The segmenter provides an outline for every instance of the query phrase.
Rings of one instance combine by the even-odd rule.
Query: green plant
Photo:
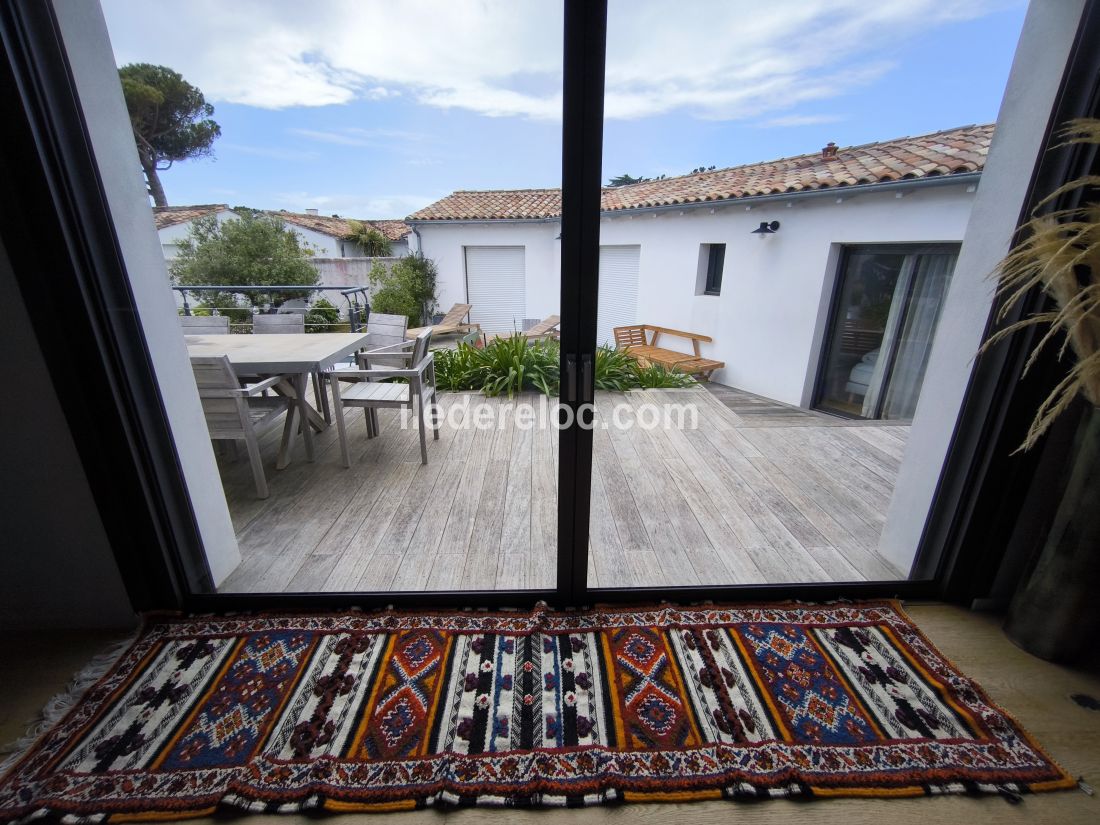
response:
[[[481,385],[479,378],[481,374],[477,362],[476,349],[467,344],[461,343],[454,349],[440,349],[434,351],[434,361],[437,384],[440,389],[453,392],[480,389]]]
[[[602,345],[596,350],[595,367],[595,388],[599,390],[624,391],[635,387],[637,379],[635,368],[636,362],[625,351],[613,348],[607,345]]]
[[[195,220],[187,236],[179,245],[179,254],[168,266],[174,282],[181,286],[215,285],[259,287],[249,291],[249,296],[256,305],[278,305],[289,299],[306,297],[310,290],[274,291],[264,288],[278,285],[310,287],[319,281],[317,270],[308,262],[314,250],[277,216],[244,212],[239,218],[219,222],[214,214]]]
[[[339,310],[332,303],[321,297],[313,303],[307,311],[305,316],[306,332],[313,333],[336,332],[336,327],[339,323]]]
[[[455,349],[442,349],[434,351],[437,385],[444,391],[480,390],[488,397],[506,394],[510,397],[524,390],[536,390],[550,396],[558,394],[559,382],[560,344],[552,339],[532,343],[520,333],[511,336],[496,338],[481,349],[460,342]],[[605,346],[598,350],[596,356],[596,389],[622,391],[638,388],[683,388],[695,386],[694,379],[683,373],[656,365],[643,368],[622,351]]]
[[[390,242],[381,231],[374,227],[356,220],[348,220],[348,232],[343,238],[360,246],[365,256],[370,257],[389,257],[392,251]]]
[[[658,364],[653,364],[643,367],[634,362],[634,373],[635,385],[640,388],[649,389],[688,388],[696,384],[695,380],[689,375],[675,369],[669,370]]]
[[[472,351],[481,390],[490,397],[506,393],[509,397],[525,389],[535,389],[547,395],[556,395],[559,379],[559,348],[557,342],[543,341],[532,343],[523,335],[515,334],[508,337],[500,337],[487,344],[483,349],[477,349],[465,344],[458,345]]]
[[[229,317],[231,327],[250,324],[253,313],[252,307],[248,300],[234,294],[226,292],[212,292],[202,291],[200,300],[192,305],[192,314],[196,316],[210,316],[216,314]]]
[[[373,311],[388,314],[406,315],[411,327],[419,326],[430,317],[437,305],[436,288],[438,272],[433,261],[418,253],[401,258],[388,268],[380,262],[375,262],[369,274],[371,286],[371,302]]]
[[[1026,362],[1025,372],[1034,364],[1041,351],[1061,334],[1065,335],[1059,355],[1071,348],[1078,359],[1066,377],[1058,384],[1040,406],[1020,449],[1029,449],[1080,393],[1094,407],[1100,407],[1100,205],[1095,200],[1095,191],[1100,185],[1100,176],[1085,176],[1063,185],[1039,204],[1032,218],[1020,228],[1024,236],[1000,264],[996,272],[1000,280],[999,293],[1005,298],[996,318],[1003,322],[1037,285],[1054,300],[1056,308],[1033,314],[999,331],[984,344],[984,349],[1023,328],[1035,325],[1050,325]],[[1081,119],[1070,122],[1061,132],[1067,143],[1100,146],[1100,119]],[[1041,212],[1058,199],[1077,190],[1085,190],[1083,205]]]

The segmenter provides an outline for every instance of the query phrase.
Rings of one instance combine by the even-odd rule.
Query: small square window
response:
[[[724,266],[725,244],[707,244],[706,272],[703,293],[709,295],[720,295],[722,279]]]

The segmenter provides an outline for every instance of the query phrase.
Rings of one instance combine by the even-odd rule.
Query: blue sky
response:
[[[168,64],[204,91],[223,130],[213,158],[183,162],[162,174],[170,205],[216,202],[367,218],[401,217],[456,189],[529,188],[560,184],[561,10],[551,0],[320,0],[307,4],[282,0],[102,0],[117,61]],[[625,172],[635,175],[683,174],[700,165],[728,166],[816,151],[830,140],[843,146],[995,120],[1026,8],[1023,0],[677,0],[610,0],[604,178]]]

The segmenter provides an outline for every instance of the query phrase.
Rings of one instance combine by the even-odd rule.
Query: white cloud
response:
[[[806,115],[792,114],[774,118],[754,124],[760,128],[787,127],[795,127],[834,123],[844,120],[844,116],[832,114]]]
[[[300,212],[307,208],[317,208],[322,215],[338,214],[342,216],[369,219],[384,219],[401,218],[437,200],[446,193],[441,192],[428,195],[402,194],[366,196],[359,194],[322,194],[300,191],[279,193],[274,196],[277,206],[291,211]]]
[[[402,95],[428,106],[469,110],[483,115],[559,119],[561,112],[561,6],[557,3],[517,3],[512,0],[403,0],[325,0],[308,4],[290,0],[191,0],[183,4],[161,0],[103,0],[118,62],[147,61],[170,65],[202,89],[209,99],[267,108],[337,105],[360,99],[382,100]],[[789,110],[804,101],[832,98],[859,88],[890,70],[889,52],[907,39],[949,22],[979,17],[999,6],[1018,5],[1019,0],[735,0],[703,0],[674,4],[664,0],[612,0],[609,24],[606,115],[610,118],[638,118],[678,111],[701,118],[745,118]]]

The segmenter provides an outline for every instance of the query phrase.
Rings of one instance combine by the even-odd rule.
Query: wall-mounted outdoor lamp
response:
[[[774,220],[770,222],[762,221],[757,229],[752,230],[751,234],[755,234],[762,239],[767,236],[776,233],[780,227],[780,222]]]

